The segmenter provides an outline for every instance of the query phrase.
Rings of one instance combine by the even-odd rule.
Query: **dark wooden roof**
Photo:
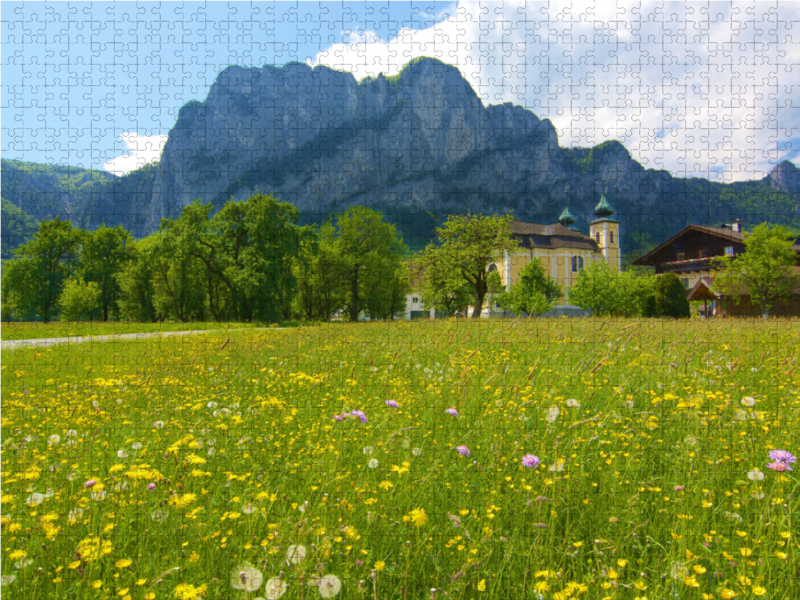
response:
[[[741,231],[738,232],[728,227],[716,227],[697,225],[688,225],[664,242],[632,263],[633,265],[644,266],[657,266],[655,259],[657,255],[666,249],[677,240],[685,236],[691,232],[697,232],[717,237],[725,240],[744,245],[745,241],[745,232]],[[792,247],[800,256],[800,243],[796,243]]]
[[[697,225],[688,225],[658,246],[632,263],[633,265],[642,266],[657,266],[654,261],[655,257],[667,248],[677,240],[685,236],[691,232],[697,232],[734,242],[744,244],[744,233],[735,231],[729,228],[716,227]]]
[[[559,223],[548,225],[511,221],[512,234],[519,239],[522,247],[528,249],[533,249],[537,248],[546,249],[566,248],[599,251],[599,246],[594,239]]]

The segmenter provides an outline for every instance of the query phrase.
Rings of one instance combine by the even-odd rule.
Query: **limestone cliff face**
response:
[[[593,148],[561,149],[553,125],[523,108],[509,104],[485,106],[457,69],[430,57],[412,61],[394,78],[378,77],[357,82],[352,74],[296,63],[258,68],[229,67],[220,73],[204,102],[191,102],[182,107],[165,147],[154,180],[146,231],[156,228],[161,217],[178,217],[183,207],[198,198],[220,206],[232,198],[241,200],[260,190],[292,203],[307,215],[326,215],[357,204],[375,207],[387,214],[466,212],[499,213],[512,209],[518,219],[553,223],[569,196],[571,210],[584,228],[599,197],[603,178],[623,228],[660,233],[680,224],[732,217],[712,215],[708,205],[711,182],[678,180],[663,171],[645,170],[619,142],[607,142]]]
[[[165,147],[155,179],[149,217],[152,228],[160,217],[176,217],[184,206],[197,198],[220,205],[231,197],[241,199],[260,189],[297,205],[304,212],[325,213],[357,204],[436,211],[456,208],[517,207],[544,199],[535,193],[560,175],[555,167],[561,154],[554,126],[526,110],[509,104],[485,107],[458,70],[433,59],[421,59],[409,64],[396,78],[379,77],[358,83],[351,74],[295,63],[284,66],[256,68],[229,67],[219,75],[204,102],[190,102],[182,108]]]

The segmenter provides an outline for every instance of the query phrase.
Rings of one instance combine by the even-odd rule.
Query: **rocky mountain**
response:
[[[553,125],[523,108],[509,104],[485,106],[456,68],[429,57],[412,61],[395,77],[378,77],[357,82],[352,74],[292,62],[282,67],[245,68],[233,65],[220,73],[204,102],[190,102],[181,109],[163,152],[155,180],[147,220],[148,231],[156,227],[161,217],[175,217],[196,197],[219,206],[232,198],[240,201],[260,189],[296,205],[307,217],[322,216],[360,204],[382,209],[410,233],[430,234],[421,222],[427,212],[442,214],[456,211],[495,212],[513,211],[520,220],[554,222],[569,197],[571,212],[588,221],[604,180],[626,233],[659,238],[688,222],[723,222],[738,217],[746,223],[769,218],[795,222],[800,218],[796,166],[784,162],[765,182],[758,182],[759,201],[729,194],[731,187],[701,179],[678,179],[663,171],[642,168],[619,142],[607,142],[593,148],[561,149]]]
[[[642,168],[619,141],[608,141],[592,148],[561,149],[552,123],[517,105],[484,105],[457,68],[428,57],[411,61],[397,76],[370,78],[357,82],[352,74],[298,63],[257,68],[228,67],[219,74],[204,101],[192,101],[182,106],[158,164],[120,178],[83,182],[82,195],[75,191],[73,219],[87,226],[123,224],[139,237],[155,230],[163,217],[178,217],[184,207],[197,198],[218,205],[262,191],[297,205],[305,222],[322,220],[355,204],[381,209],[413,245],[430,240],[434,225],[450,212],[513,213],[522,221],[553,223],[567,201],[581,228],[587,230],[604,181],[621,226],[626,254],[652,246],[687,223],[718,224],[738,218],[747,226],[767,220],[800,228],[800,169],[788,162],[781,163],[764,180],[722,184],[698,178],[673,178],[668,172]]]

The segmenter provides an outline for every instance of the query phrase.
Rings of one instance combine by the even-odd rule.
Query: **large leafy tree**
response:
[[[513,216],[452,215],[436,230],[438,243],[427,247],[425,252],[438,256],[434,262],[437,269],[446,269],[452,273],[444,278],[444,283],[449,286],[450,292],[454,293],[462,286],[469,287],[473,304],[473,318],[480,317],[485,297],[489,289],[487,266],[506,252],[512,252],[518,247],[518,243],[512,235],[510,224],[513,220]]]
[[[80,278],[87,283],[95,283],[100,292],[97,302],[103,320],[108,322],[110,315],[119,318],[119,301],[121,294],[120,284],[117,274],[122,271],[132,256],[133,237],[121,225],[113,228],[103,226],[91,232],[85,234],[81,248],[77,272]]]
[[[650,273],[641,273],[634,270],[627,270],[619,273],[617,283],[620,296],[620,302],[616,314],[620,316],[652,317],[656,315],[655,284],[655,277]]]
[[[67,280],[59,299],[59,303],[61,311],[61,320],[73,322],[79,321],[83,318],[93,319],[96,313],[101,312],[101,304],[102,290],[99,284],[95,282],[85,282],[78,275]]]
[[[336,232],[332,223],[328,221],[321,226],[318,232],[307,236],[302,240],[300,253],[295,261],[294,272],[298,286],[294,301],[295,312],[305,319],[327,321],[346,306],[346,295],[344,267],[337,247]]]
[[[569,291],[569,301],[582,309],[591,309],[593,316],[602,316],[618,314],[624,305],[618,285],[619,275],[616,271],[610,269],[605,261],[597,261],[592,263],[586,268],[581,270],[576,282]]]
[[[153,271],[154,312],[158,319],[170,318],[186,322],[194,320],[204,321],[208,306],[208,282],[211,276],[204,270],[202,262],[190,253],[186,238],[180,236],[179,230],[165,227],[151,237],[152,241],[150,245],[143,245],[141,249],[140,260],[151,260]]]
[[[562,287],[550,277],[540,259],[535,258],[522,269],[518,281],[512,285],[510,291],[500,297],[499,302],[505,308],[511,309],[515,315],[525,314],[538,316],[553,309],[563,295]]]
[[[336,220],[337,236],[336,247],[346,287],[346,308],[350,321],[356,321],[361,310],[367,310],[372,318],[385,318],[398,310],[397,289],[405,289],[398,278],[402,278],[401,259],[408,251],[394,225],[384,221],[381,213],[365,207],[355,206],[350,208]]]
[[[58,299],[62,292],[65,281],[74,273],[84,232],[73,227],[71,223],[57,219],[40,222],[38,230],[30,240],[14,251],[15,259],[4,263],[2,285],[7,304],[15,308],[15,312],[41,319],[49,323],[59,312]]]
[[[472,288],[467,280],[462,276],[455,263],[448,265],[448,256],[433,245],[429,245],[421,252],[411,268],[413,277],[417,280],[421,298],[424,306],[453,315],[461,311],[465,311],[473,297]]]
[[[733,297],[737,304],[741,302],[742,294],[749,293],[752,302],[759,305],[765,319],[773,309],[776,301],[787,298],[800,284],[795,269],[798,259],[797,254],[793,248],[794,236],[785,228],[781,226],[770,227],[766,222],[754,227],[752,233],[745,233],[745,252],[735,257],[728,256],[714,258],[713,262],[717,269],[713,286],[714,291],[728,297]]]
[[[229,202],[211,218],[212,205],[196,201],[184,209],[180,218],[174,221],[166,220],[162,222],[162,229],[169,232],[178,243],[181,251],[200,261],[205,281],[209,311],[218,322],[230,317],[240,320],[277,321],[288,316],[296,287],[296,280],[292,269],[293,261],[300,251],[300,243],[307,230],[296,225],[298,214],[296,207],[260,193],[243,202]]]

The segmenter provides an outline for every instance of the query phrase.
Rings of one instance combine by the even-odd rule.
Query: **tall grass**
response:
[[[225,599],[342,597],[384,599],[471,598],[797,598],[799,552],[797,473],[768,469],[770,451],[800,449],[798,349],[799,321],[639,321],[544,319],[503,322],[450,321],[317,326],[275,331],[222,332],[195,336],[2,352],[2,569],[4,598],[214,598]]]

